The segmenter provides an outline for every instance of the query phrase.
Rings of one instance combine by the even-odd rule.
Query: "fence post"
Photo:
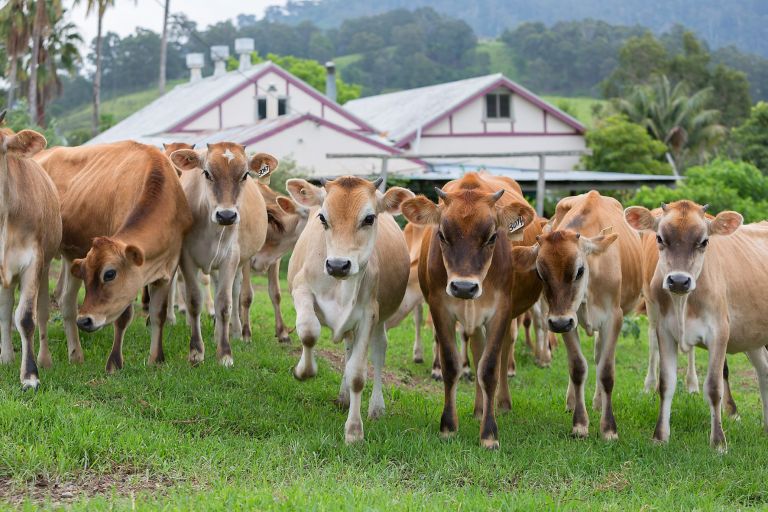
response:
[[[546,178],[545,177],[545,157],[543,154],[539,154],[539,165],[536,198],[536,211],[539,216],[543,216],[544,207],[545,189]]]

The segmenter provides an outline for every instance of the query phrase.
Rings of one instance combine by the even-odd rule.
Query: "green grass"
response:
[[[491,73],[503,73],[508,79],[516,80],[518,76],[518,71],[514,62],[514,54],[512,49],[502,41],[498,40],[482,40],[478,42],[476,51],[479,53],[486,53],[489,57]]]
[[[593,126],[595,120],[594,107],[603,107],[609,103],[605,100],[588,97],[573,97],[551,96],[543,96],[543,99],[551,103],[575,118],[589,128]]]
[[[645,340],[620,339],[614,405],[621,439],[613,443],[602,442],[597,432],[600,417],[592,410],[589,439],[577,440],[570,437],[571,416],[563,411],[568,369],[562,344],[556,349],[551,370],[536,368],[527,349],[518,343],[518,376],[511,380],[513,412],[498,416],[501,449],[491,453],[479,447],[479,422],[472,417],[473,384],[461,383],[458,396],[459,434],[451,441],[439,440],[438,427],[442,404],[442,386],[429,380],[429,364],[417,365],[410,361],[412,330],[411,320],[391,332],[387,357],[386,416],[377,422],[365,421],[365,442],[345,447],[343,440],[344,413],[331,404],[338,391],[341,376],[321,357],[318,376],[309,382],[296,382],[289,371],[298,359],[298,341],[283,347],[273,337],[273,322],[264,279],[256,278],[257,291],[252,313],[255,334],[252,344],[234,341],[235,368],[225,369],[215,363],[211,321],[204,322],[208,359],[200,367],[190,368],[186,361],[188,330],[182,323],[166,332],[164,366],[147,366],[149,335],[143,318],[138,314],[125,337],[125,369],[108,377],[103,368],[111,343],[112,329],[83,336],[86,364],[79,366],[68,365],[60,316],[55,312],[50,327],[55,368],[41,373],[42,387],[38,392],[21,392],[17,364],[0,367],[0,497],[17,500],[32,492],[44,495],[62,488],[73,489],[72,510],[191,510],[281,509],[285,510],[552,509],[656,510],[766,508],[768,496],[765,480],[768,440],[762,431],[759,398],[753,373],[741,354],[730,357],[732,387],[743,418],[740,422],[724,421],[731,451],[720,456],[708,447],[709,413],[702,396],[679,391],[674,402],[671,443],[664,447],[650,441],[656,417],[657,397],[642,394],[647,349]],[[341,352],[325,335],[319,347],[324,351]],[[282,306],[290,323],[294,320],[287,292]],[[591,398],[595,373],[591,364],[587,395]],[[591,360],[592,340],[584,339],[584,352]],[[702,383],[706,353],[698,353]],[[370,394],[370,380],[364,392],[363,412]]]

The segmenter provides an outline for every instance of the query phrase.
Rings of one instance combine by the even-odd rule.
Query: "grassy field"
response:
[[[442,386],[429,380],[429,367],[410,362],[412,327],[410,320],[391,332],[385,381],[386,416],[377,422],[364,421],[366,439],[361,445],[343,445],[344,413],[331,403],[339,390],[341,349],[323,337],[318,378],[301,384],[289,372],[298,359],[298,342],[281,346],[273,337],[273,322],[264,279],[256,278],[257,292],[253,308],[254,342],[233,344],[235,368],[220,368],[212,357],[212,323],[204,322],[209,359],[197,369],[186,363],[188,329],[181,323],[166,333],[165,365],[147,367],[149,336],[140,314],[126,333],[124,370],[108,377],[103,366],[111,344],[112,328],[83,336],[86,364],[69,366],[60,317],[53,313],[51,331],[55,368],[43,372],[39,392],[21,392],[17,364],[0,367],[0,503],[0,507],[67,506],[74,510],[225,510],[280,509],[284,510],[557,509],[657,510],[765,508],[768,501],[766,482],[768,438],[762,433],[758,392],[753,372],[742,355],[730,357],[732,385],[742,416],[741,421],[724,420],[731,451],[720,456],[708,447],[709,413],[702,397],[679,391],[674,404],[671,444],[656,446],[650,440],[656,416],[657,398],[641,393],[647,352],[645,339],[620,339],[614,407],[621,439],[613,443],[602,442],[597,432],[599,417],[592,410],[590,438],[578,441],[570,436],[571,417],[563,411],[567,376],[564,347],[558,346],[551,370],[536,368],[527,349],[518,344],[518,376],[511,380],[513,411],[499,417],[501,449],[492,453],[479,448],[478,421],[472,417],[473,384],[461,383],[458,399],[460,426],[457,438],[442,442],[437,434],[442,402]],[[294,321],[289,298],[283,304],[289,322]],[[590,367],[589,398],[594,385],[594,369]],[[699,353],[699,369],[703,373],[706,354]],[[370,393],[370,380],[364,393],[363,412]],[[591,359],[591,340],[584,341],[584,349]]]

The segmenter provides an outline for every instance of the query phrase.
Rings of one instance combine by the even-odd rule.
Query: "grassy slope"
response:
[[[174,510],[299,509],[303,510],[467,508],[471,509],[598,508],[621,510],[653,507],[661,510],[761,506],[768,502],[765,479],[768,444],[761,428],[760,409],[753,372],[740,354],[730,358],[733,387],[743,420],[724,422],[731,452],[720,456],[708,448],[709,414],[702,397],[679,392],[674,403],[672,442],[667,446],[655,446],[650,440],[656,416],[657,398],[641,393],[646,357],[646,343],[622,338],[618,351],[614,408],[621,438],[608,445],[596,434],[600,416],[591,411],[591,437],[582,441],[569,437],[571,418],[562,408],[567,381],[565,350],[558,346],[551,370],[536,369],[526,348],[518,348],[518,376],[512,380],[513,412],[499,417],[501,450],[490,453],[478,447],[478,421],[472,417],[473,386],[462,382],[458,397],[461,430],[453,441],[442,442],[437,435],[443,388],[430,380],[428,366],[410,362],[412,327],[410,320],[391,333],[386,367],[392,376],[385,388],[387,416],[378,422],[365,421],[365,443],[349,447],[343,444],[344,413],[333,406],[341,376],[322,358],[318,378],[301,384],[289,374],[298,357],[298,343],[281,347],[272,336],[273,322],[263,279],[259,278],[253,312],[255,339],[250,345],[234,342],[235,368],[226,370],[214,363],[210,321],[204,322],[209,359],[198,369],[186,364],[188,329],[180,324],[166,336],[166,363],[161,367],[146,367],[149,340],[143,317],[135,320],[126,335],[124,371],[107,377],[102,369],[111,343],[111,328],[83,338],[86,363],[78,368],[65,362],[66,352],[60,318],[54,314],[51,331],[55,368],[42,374],[43,387],[38,393],[20,392],[17,364],[0,367],[0,496],[18,496],[36,479],[72,483],[76,495],[95,481],[106,482],[107,495],[79,496],[73,510],[154,509]],[[325,337],[319,346],[338,355],[341,350]],[[138,491],[133,502],[128,489],[156,488],[156,492]],[[592,342],[587,339],[583,350],[591,360]],[[594,380],[593,368],[586,393],[591,397]],[[293,321],[289,298],[282,308]],[[363,408],[367,406],[371,383],[364,392]],[[707,355],[698,353],[701,372]]]

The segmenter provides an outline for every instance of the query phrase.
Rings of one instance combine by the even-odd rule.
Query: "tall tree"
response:
[[[8,107],[12,107],[15,101],[16,91],[18,80],[18,66],[20,58],[28,51],[32,25],[32,19],[30,15],[31,7],[29,0],[10,0],[0,11],[0,31],[4,36],[8,63],[7,78],[9,85],[7,100]]]
[[[161,41],[160,58],[160,65],[158,87],[160,94],[164,94],[166,85],[166,70],[167,54],[168,32],[168,23],[170,4],[170,0],[165,0],[163,24]]]
[[[60,18],[62,14],[62,5],[61,0],[36,0],[35,5],[35,13],[32,31],[32,53],[30,65],[28,96],[30,118],[34,120],[39,118],[37,93],[38,89],[37,76],[37,67],[40,60],[40,54],[43,43],[43,39],[47,34],[50,29],[53,20]]]

